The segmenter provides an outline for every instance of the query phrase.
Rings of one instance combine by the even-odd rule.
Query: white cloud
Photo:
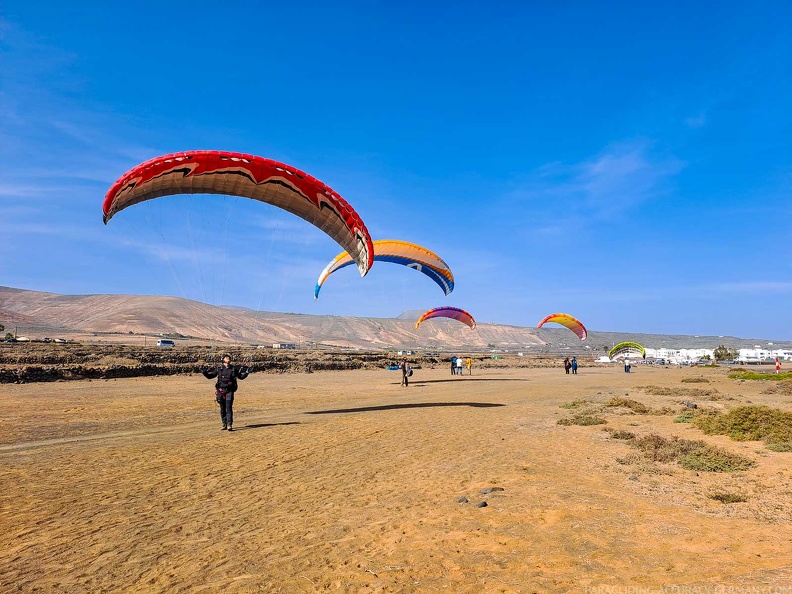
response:
[[[589,214],[605,218],[621,211],[657,197],[667,190],[668,180],[679,172],[684,165],[678,160],[671,157],[655,157],[650,154],[650,147],[647,142],[637,141],[611,145],[601,153],[581,163],[567,168],[567,179],[549,189],[559,200],[569,203],[576,203],[586,209]]]

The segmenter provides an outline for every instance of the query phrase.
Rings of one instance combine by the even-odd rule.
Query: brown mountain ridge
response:
[[[177,297],[130,295],[66,295],[5,287],[0,287],[0,323],[9,331],[33,339],[56,337],[123,342],[142,342],[142,337],[173,336],[196,342],[209,341],[270,346],[275,343],[367,350],[414,349],[444,350],[453,349],[479,350],[497,349],[537,353],[560,352],[600,354],[616,342],[634,340],[648,347],[711,348],[720,344],[739,348],[752,346],[758,340],[727,337],[664,335],[591,331],[584,345],[565,329],[536,328],[480,323],[475,330],[451,320],[433,320],[416,330],[414,326],[415,312],[406,312],[397,318],[374,318],[265,312],[236,307],[221,307]],[[775,345],[792,344],[776,340]]]

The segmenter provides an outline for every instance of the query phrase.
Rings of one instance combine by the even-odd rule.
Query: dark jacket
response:
[[[236,367],[232,365],[227,367],[222,365],[216,368],[202,370],[203,375],[208,379],[212,379],[217,378],[215,388],[224,392],[229,393],[235,392],[238,388],[237,380],[245,380],[251,371],[246,367]]]

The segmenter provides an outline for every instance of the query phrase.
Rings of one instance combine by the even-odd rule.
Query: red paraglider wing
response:
[[[119,178],[107,192],[103,206],[105,224],[118,212],[128,207],[153,198],[177,194],[220,194],[244,197],[261,201],[283,209],[302,218],[320,229],[336,241],[355,261],[363,277],[374,262],[374,252],[370,235],[359,215],[343,198],[322,182],[295,168],[273,160],[251,155],[221,151],[187,151],[154,158],[135,167]]]
[[[422,314],[415,324],[415,329],[419,328],[420,324],[425,320],[438,317],[445,317],[457,320],[467,325],[473,329],[476,327],[476,323],[472,316],[466,311],[459,308],[447,306],[431,309]]]

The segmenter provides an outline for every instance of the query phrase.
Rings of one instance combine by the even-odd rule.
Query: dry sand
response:
[[[399,387],[397,371],[359,371],[300,374],[255,374],[242,383],[236,401],[236,432],[222,432],[210,382],[199,376],[0,386],[0,591],[5,592],[580,592],[715,591],[716,584],[739,591],[792,592],[792,454],[770,452],[760,443],[705,436],[688,424],[673,423],[673,415],[607,414],[608,427],[704,440],[758,461],[754,469],[734,474],[695,473],[673,465],[618,463],[631,449],[599,427],[561,427],[556,421],[570,414],[559,405],[579,398],[600,402],[625,394],[652,407],[678,407],[690,388],[718,389],[720,400],[694,399],[706,406],[729,407],[752,400],[789,409],[792,396],[779,392],[764,394],[769,384],[727,380],[724,370],[635,367],[630,375],[617,367],[583,367],[578,376],[565,376],[562,369],[493,369],[455,378],[444,368],[416,370],[410,388]],[[722,504],[706,497],[716,489],[746,495],[746,503]],[[650,385],[673,387],[674,395],[650,395],[638,387]],[[705,376],[711,383],[687,385],[682,378]],[[504,489],[482,494],[490,486]]]

